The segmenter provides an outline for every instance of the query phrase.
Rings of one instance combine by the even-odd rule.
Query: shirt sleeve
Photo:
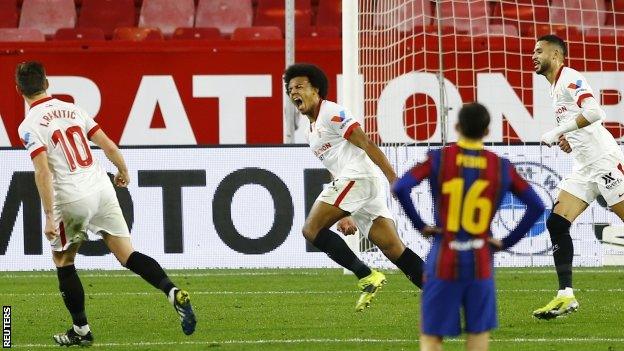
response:
[[[85,131],[88,139],[90,140],[92,136],[96,131],[100,129],[100,127],[97,122],[95,122],[93,118],[87,114],[87,112],[82,109],[78,108],[78,110],[85,123]]]
[[[343,108],[341,110],[337,111],[330,116],[328,122],[329,128],[346,139],[348,139],[353,131],[360,125],[358,121],[352,116],[351,112]]]
[[[581,107],[583,100],[589,97],[593,97],[593,91],[585,79],[580,73],[574,71],[569,74],[566,82],[564,82],[565,86],[577,105],[577,106]]]
[[[28,125],[22,125],[18,128],[18,132],[21,141],[24,146],[30,154],[31,159],[35,157],[40,153],[47,150],[46,144],[40,135],[35,129]]]
[[[392,190],[405,212],[405,213],[411,221],[417,230],[421,231],[426,225],[418,213],[411,198],[411,192],[412,188],[418,185],[423,180],[428,177],[431,171],[431,158],[428,156],[427,160],[415,166],[407,172],[398,180],[392,185]]]

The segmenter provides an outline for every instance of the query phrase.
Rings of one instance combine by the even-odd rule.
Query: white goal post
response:
[[[358,21],[358,0],[342,0],[342,68],[342,103],[347,109],[351,110],[354,116],[362,116],[362,96],[359,95],[360,89],[361,80],[359,78],[359,53],[358,30],[359,26]],[[360,236],[359,232],[353,235],[344,237],[350,248],[357,252],[359,252]],[[345,273],[349,271],[345,269]]]

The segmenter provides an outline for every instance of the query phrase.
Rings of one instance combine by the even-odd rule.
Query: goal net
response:
[[[572,170],[572,158],[558,149],[539,146],[540,135],[556,125],[546,78],[534,74],[531,56],[537,37],[554,32],[566,41],[569,53],[566,64],[584,74],[608,116],[605,124],[619,142],[624,134],[621,97],[624,90],[624,75],[619,72],[623,62],[624,24],[624,3],[616,0],[549,0],[488,1],[482,0],[440,0],[359,0],[359,71],[364,81],[363,103],[365,130],[372,139],[380,144],[401,175],[424,157],[428,150],[457,140],[455,125],[458,111],[463,103],[478,101],[486,105],[492,116],[487,145],[490,149],[511,160],[519,171],[535,188],[546,205],[546,213],[519,244],[509,251],[496,255],[496,266],[535,266],[552,265],[552,249],[545,222],[558,192],[556,184]],[[609,263],[610,256],[624,255],[616,246],[601,243],[602,229],[610,224],[620,224],[620,220],[606,208],[603,199],[598,199],[578,218],[571,229],[575,250],[574,264],[580,266],[598,266]],[[524,211],[523,205],[508,194],[493,222],[492,230],[495,237],[502,237],[516,226]],[[424,258],[430,243],[421,237],[401,211],[396,200],[390,199],[389,204],[395,215],[399,232],[405,243]],[[417,207],[431,224],[433,207],[427,184],[422,184],[411,193]],[[393,267],[373,245],[362,237],[359,244],[360,253],[367,262],[379,267]]]

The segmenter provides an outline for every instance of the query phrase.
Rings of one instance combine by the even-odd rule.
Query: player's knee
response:
[[[60,257],[55,257],[53,261],[57,267],[62,267],[69,266],[74,264],[74,258],[72,257],[62,256]]]
[[[555,213],[551,213],[546,222],[546,226],[552,239],[564,235],[569,235],[569,231],[571,224],[571,222],[565,218]]]
[[[115,250],[111,250],[114,255],[118,261],[122,266],[127,268],[127,261],[134,251],[134,249],[130,246],[131,247],[115,248]]]
[[[130,255],[115,255],[115,256],[120,264],[124,267],[127,268],[127,263],[129,256]]]
[[[305,223],[302,229],[302,233],[306,240],[313,242],[318,232],[314,227],[307,223]]]

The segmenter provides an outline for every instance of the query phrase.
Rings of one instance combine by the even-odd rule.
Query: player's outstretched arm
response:
[[[376,144],[372,142],[358,125],[348,137],[348,141],[365,151],[368,156],[382,171],[388,180],[391,185],[396,181],[397,177],[396,173],[385,155]]]
[[[35,171],[35,181],[43,206],[46,219],[44,232],[48,240],[52,240],[57,235],[53,215],[53,209],[54,195],[52,178],[53,180],[53,174],[49,168],[48,161],[47,152],[43,151],[37,155],[32,160]]]
[[[100,129],[91,136],[91,140],[99,147],[103,150],[108,159],[118,168],[118,172],[114,179],[115,185],[122,187],[129,185],[130,180],[127,167],[125,161],[116,144]]]

